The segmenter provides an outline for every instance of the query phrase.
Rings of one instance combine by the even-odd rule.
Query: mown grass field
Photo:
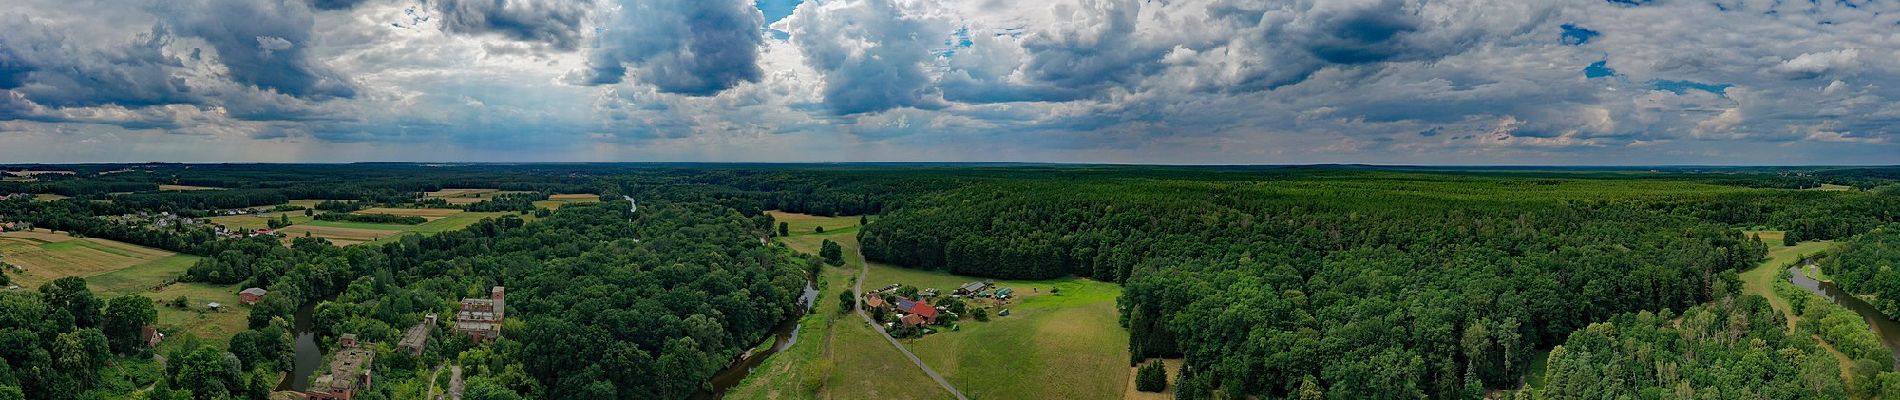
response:
[[[304,211],[287,211],[283,212],[274,212],[246,215],[209,217],[210,223],[223,225],[232,230],[245,229],[251,230],[262,229],[267,229],[269,220],[276,219],[288,215],[293,224],[308,223],[314,219],[305,215]]]
[[[71,276],[87,278],[149,263],[184,263],[188,266],[195,258],[161,250],[142,247],[103,239],[74,237],[42,231],[29,232],[8,232],[0,235],[0,254],[6,262],[25,269],[25,271],[9,271],[8,275],[16,285],[32,288],[59,278]]]
[[[557,194],[552,196],[547,200],[536,201],[532,203],[536,208],[558,209],[569,204],[596,203],[600,201],[599,195],[591,194]]]
[[[401,216],[415,216],[433,220],[433,219],[446,217],[465,212],[459,209],[419,208],[395,208],[377,207],[356,211],[355,214],[377,214]]]
[[[241,288],[199,283],[174,283],[199,257],[96,238],[78,238],[41,231],[0,233],[0,254],[5,254],[6,261],[28,267],[28,273],[8,273],[18,285],[30,289],[67,275],[86,278],[88,287],[103,299],[125,295],[143,295],[161,303],[185,295],[191,306],[184,309],[157,306],[159,330],[170,335],[187,334],[222,347],[229,338],[246,327],[249,307],[239,305],[236,293]],[[203,305],[213,301],[225,304],[224,312],[208,312]]]
[[[817,227],[825,228],[827,236],[842,233],[848,228],[852,233],[859,225],[859,220],[857,216],[836,217],[829,217],[773,211],[766,211],[778,222],[783,222],[787,224],[789,235],[795,237],[801,235],[814,234]]]
[[[1016,288],[1020,297],[990,311],[1010,308],[1012,315],[979,322],[969,319],[961,320],[961,331],[945,331],[904,342],[908,348],[970,398],[1119,398],[1131,390],[1132,369],[1127,365],[1127,332],[1119,327],[1115,305],[1121,289],[1113,284],[1072,278],[1041,281],[998,281],[999,285]],[[828,367],[831,376],[817,393],[821,398],[941,398],[949,396],[856,316],[847,314],[830,325],[829,353],[817,352],[830,363],[802,361],[813,356],[796,346],[770,360],[743,385],[732,392],[729,398],[806,398],[798,384],[815,370]],[[795,250],[815,254],[824,239],[840,243],[847,255],[845,268],[827,268],[827,275],[842,273],[847,283],[863,260],[856,258],[858,217],[825,217],[769,211],[776,220],[787,222],[790,235],[775,239]],[[977,278],[874,264],[870,264],[865,285],[868,289],[894,283],[948,290]],[[819,299],[835,301],[838,292],[850,288],[848,283],[828,286]],[[836,304],[822,305],[818,309],[835,311]],[[826,234],[812,233],[822,225]],[[1060,288],[1061,296],[1049,292]]]
[[[56,194],[51,194],[44,193],[40,194],[36,194],[34,197],[34,201],[48,201],[46,202],[61,200],[69,198],[68,196],[64,196]]]
[[[1122,289],[1114,284],[1074,278],[1041,281],[997,281],[998,286],[1015,288],[1018,298],[990,307],[991,320],[983,323],[970,319],[959,320],[961,331],[946,331],[903,342],[917,355],[970,398],[1119,398],[1129,383],[1128,332],[1119,326],[1116,301]],[[963,283],[980,279],[938,272],[899,268],[872,263],[865,284],[867,288],[899,283],[948,291]],[[995,316],[1001,309],[1010,309],[1011,316]],[[974,306],[984,303],[985,299],[965,303]]]
[[[497,217],[508,214],[501,212],[468,212],[451,209],[421,209],[371,208],[357,213],[385,213],[395,215],[410,215],[423,216],[429,222],[413,225],[366,223],[342,221],[321,221],[302,216],[301,211],[292,212],[291,220],[295,224],[279,230],[289,239],[303,237],[306,233],[310,236],[324,238],[339,246],[347,246],[389,240],[406,233],[434,234],[463,228],[483,219]],[[214,223],[221,217],[245,224],[247,229],[261,229],[269,217],[246,216],[214,217]]]

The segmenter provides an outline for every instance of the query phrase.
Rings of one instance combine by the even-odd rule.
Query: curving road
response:
[[[857,252],[861,269],[855,285],[854,292],[859,298],[854,301],[855,312],[859,316],[893,346],[922,370],[926,374],[938,383],[946,390],[960,400],[968,400],[963,394],[932,369],[926,365],[916,356],[886,332],[882,325],[872,320],[863,308],[862,296],[864,292],[862,288],[864,280],[868,272],[868,263],[860,248]]]

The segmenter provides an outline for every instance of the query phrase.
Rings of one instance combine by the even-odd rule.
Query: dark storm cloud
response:
[[[547,43],[554,48],[562,50],[574,50],[583,38],[584,22],[594,4],[590,1],[558,0],[441,0],[435,5],[439,12],[443,29],[451,32],[475,34],[484,33],[495,33],[515,40]]]
[[[602,35],[599,48],[591,52],[588,68],[569,78],[569,82],[584,85],[619,84],[629,72],[640,82],[652,85],[662,92],[698,96],[713,95],[744,82],[756,82],[762,73],[757,61],[763,41],[763,16],[750,2],[733,0],[622,0],[620,9]]]
[[[155,7],[175,34],[203,38],[217,51],[219,61],[229,68],[232,78],[238,82],[300,98],[312,99],[349,98],[355,95],[355,87],[340,75],[314,59],[308,50],[312,43],[313,16],[308,5],[301,0],[198,0],[165,2]]]
[[[320,10],[343,10],[352,8],[366,1],[367,0],[311,0],[311,6]]]
[[[161,48],[171,39],[161,31],[154,30],[121,45],[87,49],[73,47],[64,33],[37,23],[20,14],[0,15],[0,48],[0,89],[12,89],[32,102],[55,107],[115,104],[133,106],[185,103],[197,101],[186,84],[167,70],[180,66],[179,60],[164,55]]]

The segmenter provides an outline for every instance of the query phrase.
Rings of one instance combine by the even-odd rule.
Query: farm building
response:
[[[469,335],[473,340],[482,341],[499,337],[504,318],[505,304],[504,287],[496,286],[491,289],[491,297],[487,299],[478,299],[466,298],[461,301],[462,306],[456,317],[455,328],[457,332]]]
[[[904,326],[909,327],[924,325],[928,322],[917,314],[907,314],[899,318],[900,323]]]
[[[902,309],[910,315],[921,317],[925,323],[932,324],[936,322],[938,311],[927,302],[921,300],[910,304],[909,307]]]
[[[969,282],[958,287],[954,293],[958,295],[968,296],[976,294],[991,286],[991,284],[986,282]]]
[[[241,304],[254,304],[262,300],[263,298],[268,292],[267,290],[260,288],[252,287],[240,291],[238,295]]]
[[[407,350],[413,355],[420,355],[424,348],[431,331],[436,323],[438,318],[436,314],[428,314],[422,321],[408,330],[398,344],[399,349]]]
[[[352,400],[359,390],[371,390],[373,382],[371,369],[376,353],[372,350],[358,346],[355,334],[344,334],[339,339],[339,352],[333,356],[328,373],[317,378],[306,394],[313,400]]]

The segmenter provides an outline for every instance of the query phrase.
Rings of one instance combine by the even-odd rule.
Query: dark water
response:
[[[1832,283],[1813,280],[1801,272],[1801,267],[1792,267],[1788,269],[1791,275],[1791,281],[1796,286],[1827,299],[1854,312],[1867,321],[1876,335],[1893,354],[1896,366],[1900,366],[1900,323],[1879,312],[1868,303],[1842,290]]]
[[[309,383],[308,378],[315,370],[321,362],[323,356],[314,339],[314,335],[311,330],[312,324],[312,318],[315,302],[297,308],[295,315],[293,333],[295,337],[293,345],[294,351],[293,371],[277,386],[276,390],[294,390],[298,391],[307,390]]]
[[[803,311],[786,317],[771,333],[775,344],[764,350],[742,355],[731,364],[717,373],[710,382],[690,398],[697,400],[708,400],[722,398],[727,391],[743,382],[753,369],[762,364],[769,356],[788,348],[795,343],[802,328],[798,322],[803,315],[808,312],[819,292],[808,282],[798,301]]]

